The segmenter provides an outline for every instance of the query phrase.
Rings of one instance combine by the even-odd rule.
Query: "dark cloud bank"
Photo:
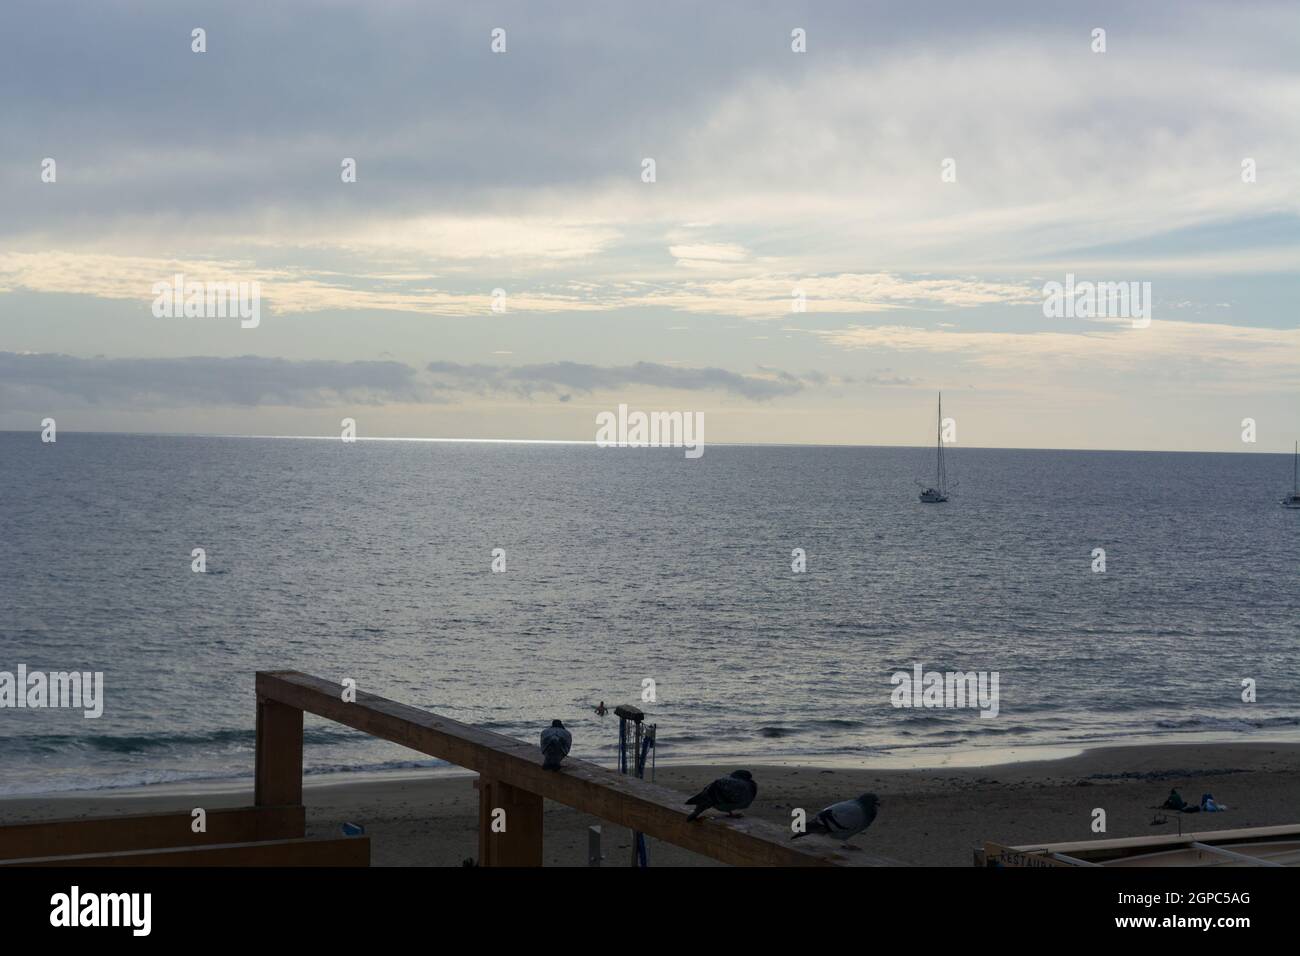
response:
[[[416,370],[393,361],[297,361],[264,357],[104,358],[81,358],[60,354],[28,354],[0,352],[0,408],[41,409],[57,402],[118,407],[145,408],[176,406],[243,406],[274,405],[317,406],[341,399],[369,404],[421,400],[422,390],[415,385]]]
[[[685,368],[645,362],[624,366],[605,367],[571,362],[559,362],[518,366],[466,365],[435,361],[426,367],[434,377],[434,388],[477,393],[509,391],[521,395],[554,394],[562,397],[570,392],[587,393],[598,390],[607,391],[632,386],[650,387],[690,391],[715,390],[758,401],[791,395],[803,389],[804,381],[786,372],[774,371],[770,377],[748,376],[716,368]]]
[[[802,377],[771,368],[762,375],[746,375],[717,368],[684,368],[646,362],[622,366],[601,366],[571,362],[559,362],[514,366],[433,362],[422,371],[397,361],[352,361],[293,360],[252,356],[159,358],[81,358],[63,354],[0,352],[0,409],[37,410],[68,404],[131,408],[276,405],[309,407],[340,403],[444,403],[463,395],[553,396],[565,401],[571,394],[644,387],[689,391],[716,391],[756,402],[794,395],[806,387],[824,384],[826,378],[814,372]]]

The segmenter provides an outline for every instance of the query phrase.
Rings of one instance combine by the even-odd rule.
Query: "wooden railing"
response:
[[[206,812],[204,826],[196,831],[192,811],[184,811],[51,820],[0,825],[0,868],[16,867],[245,866],[369,866],[370,846],[368,837],[305,838],[305,808],[301,805],[263,807],[215,808]]]
[[[1300,824],[1284,825],[1093,840],[1062,842],[1051,844],[1012,846],[987,841],[974,851],[975,866],[1026,867],[1095,866],[1118,863],[1128,857],[1145,856],[1180,850],[1198,850],[1207,862],[1228,860],[1234,863],[1269,867],[1294,864],[1291,860],[1300,856],[1293,848],[1300,840]],[[1257,846],[1270,843],[1277,845],[1269,851],[1250,856],[1235,852],[1234,848],[1241,846]]]
[[[571,757],[559,772],[542,770],[538,744],[527,743],[358,690],[353,701],[345,701],[343,685],[291,670],[256,674],[257,710],[255,805],[260,807],[302,804],[303,713],[309,712],[478,773],[480,808],[480,865],[540,866],[542,862],[542,800],[548,799],[722,862],[740,865],[821,866],[879,866],[904,865],[863,850],[845,850],[833,841],[814,835],[793,843],[787,829],[752,818],[714,817],[688,824],[684,794]],[[495,832],[491,825],[495,810],[505,810],[505,832]]]
[[[257,808],[214,808],[207,812],[205,828],[195,833],[191,811],[48,820],[0,826],[0,861],[44,857],[54,854],[81,856],[134,851],[144,849],[188,847],[305,838],[305,809],[301,806],[265,806]]]

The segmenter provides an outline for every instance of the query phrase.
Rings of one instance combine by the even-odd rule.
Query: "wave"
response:
[[[1278,727],[1300,726],[1300,716],[1280,716],[1268,718],[1250,719],[1243,717],[1224,718],[1205,715],[1195,715],[1186,718],[1158,720],[1154,724],[1160,730],[1192,730],[1196,729],[1257,730]]]
[[[167,784],[188,784],[241,783],[251,788],[254,780],[250,774],[240,774],[232,768],[224,771],[205,772],[193,770],[140,770],[108,776],[94,780],[88,780],[83,777],[73,777],[63,780],[0,784],[0,795],[9,797],[50,793],[129,789]],[[304,777],[327,776],[333,774],[367,774],[419,770],[431,770],[453,766],[446,761],[430,757],[422,759],[390,760],[361,763],[342,763],[311,765],[304,767]]]
[[[43,734],[0,737],[0,746],[8,753],[31,751],[44,754],[53,754],[76,750],[128,755],[188,747],[223,746],[253,747],[256,739],[255,730],[230,728],[198,733],[171,733],[114,735],[94,734]],[[349,728],[337,727],[304,728],[304,743],[324,745],[350,740],[366,739],[367,735]]]

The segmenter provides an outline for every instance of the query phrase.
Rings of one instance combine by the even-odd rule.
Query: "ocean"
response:
[[[298,669],[531,741],[557,716],[574,731],[574,755],[613,764],[618,721],[592,712],[596,702],[637,704],[658,727],[657,760],[871,761],[902,752],[938,754],[1044,744],[1076,746],[1150,738],[1299,739],[1300,513],[1278,506],[1292,475],[1288,455],[947,449],[949,475],[961,483],[949,504],[920,504],[914,480],[933,474],[933,448],[712,445],[695,461],[678,449],[611,449],[584,445],[230,438],[60,433],[50,445],[37,432],[0,433],[0,671],[103,671],[104,716],[59,709],[0,709],[0,794],[252,777],[256,669]],[[435,767],[437,761],[308,716],[304,761],[309,775]],[[998,716],[967,708],[893,707],[891,675],[922,670],[997,673]],[[193,549],[206,551],[206,573],[191,570]],[[806,572],[792,572],[793,549],[806,552]],[[1095,548],[1105,549],[1106,571],[1093,572]],[[492,571],[494,549],[504,549],[505,572]],[[1242,701],[1245,680],[1254,681],[1255,702]]]

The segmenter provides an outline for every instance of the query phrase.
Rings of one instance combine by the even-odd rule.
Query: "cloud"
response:
[[[292,268],[267,269],[239,260],[159,258],[50,250],[44,253],[0,253],[0,286],[36,292],[82,294],[111,299],[153,301],[152,285],[179,273],[194,281],[257,282],[271,313],[286,314],[334,310],[383,310],[447,316],[492,316],[491,286],[465,290],[466,278],[442,278],[421,274],[308,272]],[[594,312],[653,307],[691,313],[773,320],[790,314],[794,291],[804,294],[809,312],[859,313],[904,308],[959,308],[1000,303],[1014,304],[1041,300],[1041,290],[1028,283],[996,282],[970,277],[910,277],[884,273],[805,275],[776,272],[745,264],[746,275],[727,278],[669,277],[655,282],[571,281],[561,284],[534,283],[505,289],[507,311],[521,313]],[[697,264],[722,261],[699,258]]]
[[[890,325],[849,327],[811,332],[838,348],[950,357],[971,366],[1008,373],[1002,379],[1011,383],[1027,376],[1051,377],[1072,371],[1090,375],[1139,374],[1147,381],[1176,378],[1195,381],[1199,389],[1300,387],[1300,329],[1280,329],[1155,319],[1145,328],[1134,328],[1118,323],[1080,330],[1029,332],[982,332]]]
[[[744,375],[717,368],[684,368],[646,362],[623,366],[607,367],[571,362],[557,362],[516,366],[466,365],[448,362],[432,362],[427,367],[435,379],[435,387],[451,391],[484,393],[503,391],[525,396],[542,393],[564,396],[570,392],[614,391],[635,386],[686,391],[720,391],[751,400],[762,401],[795,394],[806,386],[803,380],[789,373],[769,369],[762,375]]]
[[[194,256],[229,247],[236,258],[297,250],[299,269],[317,268],[326,254],[389,257],[399,268],[438,261],[494,278],[502,267],[648,273],[668,264],[662,239],[682,267],[728,275],[741,256],[776,271],[817,274],[982,270],[1054,256],[1101,255],[1107,246],[1270,215],[1295,223],[1300,171],[1286,159],[1300,151],[1300,83],[1289,44],[1292,15],[1286,3],[1251,3],[1248,16],[1230,7],[1192,3],[1177,19],[1124,4],[1101,4],[1094,19],[1109,25],[1110,52],[1092,54],[1088,26],[1071,13],[1037,5],[978,12],[951,0],[926,17],[880,15],[852,2],[817,4],[781,15],[728,4],[665,3],[652,17],[636,7],[501,5],[512,41],[507,55],[490,55],[483,17],[471,9],[413,4],[288,4],[274,14],[212,11],[209,54],[193,55],[160,3],[141,3],[84,31],[69,31],[56,3],[21,8],[11,31],[26,38],[0,59],[0,88],[18,92],[0,124],[0,140],[33,145],[0,162],[0,242],[33,240],[53,249],[96,240],[132,254]],[[59,159],[59,183],[40,185],[33,155]],[[809,28],[809,53],[789,53],[790,19]],[[1200,256],[1241,251],[1237,238],[1224,231]],[[340,183],[340,158],[357,158],[358,182]],[[1239,164],[1247,156],[1260,164],[1257,182],[1242,184]],[[1266,254],[1238,260],[1241,267],[1286,268]],[[640,182],[640,161],[657,158],[658,182]],[[940,162],[956,160],[957,182],[940,182]],[[1175,261],[1195,251],[1170,248]]]
[[[515,366],[434,362],[421,370],[396,361],[350,361],[292,360],[252,356],[159,358],[82,358],[64,354],[0,352],[0,407],[19,410],[38,410],[72,405],[146,409],[153,408],[262,405],[316,407],[335,404],[444,403],[465,396],[508,394],[527,398],[546,394],[567,402],[572,394],[647,388],[693,392],[714,390],[752,401],[766,401],[837,381],[814,371],[801,376],[768,367],[751,376],[717,368],[688,368],[645,362],[622,366],[600,366],[566,361]]]
[[[848,273],[832,275],[809,275],[753,270],[751,275],[733,278],[701,279],[659,283],[656,289],[622,299],[628,304],[653,305],[678,311],[756,319],[786,318],[791,314],[796,292],[803,295],[808,313],[871,313],[905,308],[952,309],[993,304],[1020,304],[1041,301],[1041,290],[1028,283],[998,282],[969,277],[930,278],[881,273]]]
[[[397,254],[442,260],[463,261],[510,259],[513,268],[538,268],[566,263],[597,255],[621,237],[618,230],[602,223],[496,215],[458,216],[439,215],[368,223],[344,235],[315,240],[316,245],[343,248],[371,254]]]
[[[686,243],[669,245],[669,254],[675,258],[677,267],[717,272],[746,261],[749,257],[749,252],[742,246],[732,243]]]
[[[491,288],[465,289],[463,279],[459,286],[430,287],[431,275],[348,273],[293,268],[264,268],[249,261],[214,259],[180,259],[52,250],[41,253],[0,253],[0,285],[23,291],[88,295],[100,298],[152,302],[154,284],[182,273],[189,281],[226,283],[257,282],[270,313],[283,315],[331,310],[383,310],[447,316],[492,315]],[[609,307],[608,298],[573,293],[523,290],[507,296],[509,310],[525,312],[590,311]]]
[[[88,365],[19,384],[7,365],[0,395],[108,402],[319,402],[346,393],[414,403],[494,392],[562,397],[595,388],[701,388],[766,403],[748,413],[775,421],[781,398],[881,372],[872,351],[887,355],[899,381],[967,380],[1015,394],[1000,410],[1011,421],[1072,372],[1104,377],[1126,400],[1148,403],[1177,375],[1185,393],[1296,384],[1296,343],[1291,310],[1300,232],[1300,73],[1294,53],[1294,12],[1288,0],[1254,0],[1245,7],[1189,0],[1174,17],[1159,5],[1096,0],[1085,22],[1071,6],[1014,0],[995,6],[936,0],[925,16],[843,0],[792,0],[787,4],[554,4],[501,0],[489,20],[473,5],[235,0],[205,12],[210,52],[196,56],[169,0],[142,0],[110,12],[68,0],[16,6],[0,39],[0,142],[22,147],[0,151],[0,347],[81,354],[191,354],[225,347],[192,327],[149,324],[153,284],[180,272],[197,281],[259,281],[263,329],[252,341],[287,358],[402,357],[411,363],[358,384],[293,361],[283,369]],[[1068,330],[1035,315],[1043,281],[1070,272],[1160,282],[1168,302],[1233,302],[1222,312],[1167,308],[1166,317],[1213,318],[1219,325],[1156,321],[1146,333],[1107,327]],[[689,325],[671,344],[695,368],[636,373],[646,329]],[[794,343],[837,376],[828,384],[755,367],[785,359]],[[600,366],[455,365],[573,356]],[[510,34],[506,56],[489,52],[488,29],[501,24]],[[858,428],[857,396],[841,405],[845,435]],[[1092,26],[1108,28],[1109,52],[1090,52]],[[808,28],[808,53],[790,52],[792,26]],[[40,159],[57,158],[58,182],[40,182]],[[342,158],[357,159],[357,182],[340,181]],[[640,181],[642,158],[656,159],[657,182]],[[1204,427],[1186,402],[1177,428]],[[491,312],[493,289],[506,290],[506,316]],[[1257,180],[1242,182],[1244,159],[1257,162]],[[946,158],[956,160],[956,182],[939,176]],[[433,355],[449,362],[438,374],[420,364]],[[810,399],[791,400],[791,421]],[[1094,440],[1114,426],[1099,417]]]
[[[298,361],[250,356],[235,357],[137,358],[80,358],[62,354],[0,352],[0,407],[27,411],[77,405],[139,408],[278,405],[309,407],[344,402],[367,404],[429,400],[428,394],[415,381],[416,370],[394,361]]]

